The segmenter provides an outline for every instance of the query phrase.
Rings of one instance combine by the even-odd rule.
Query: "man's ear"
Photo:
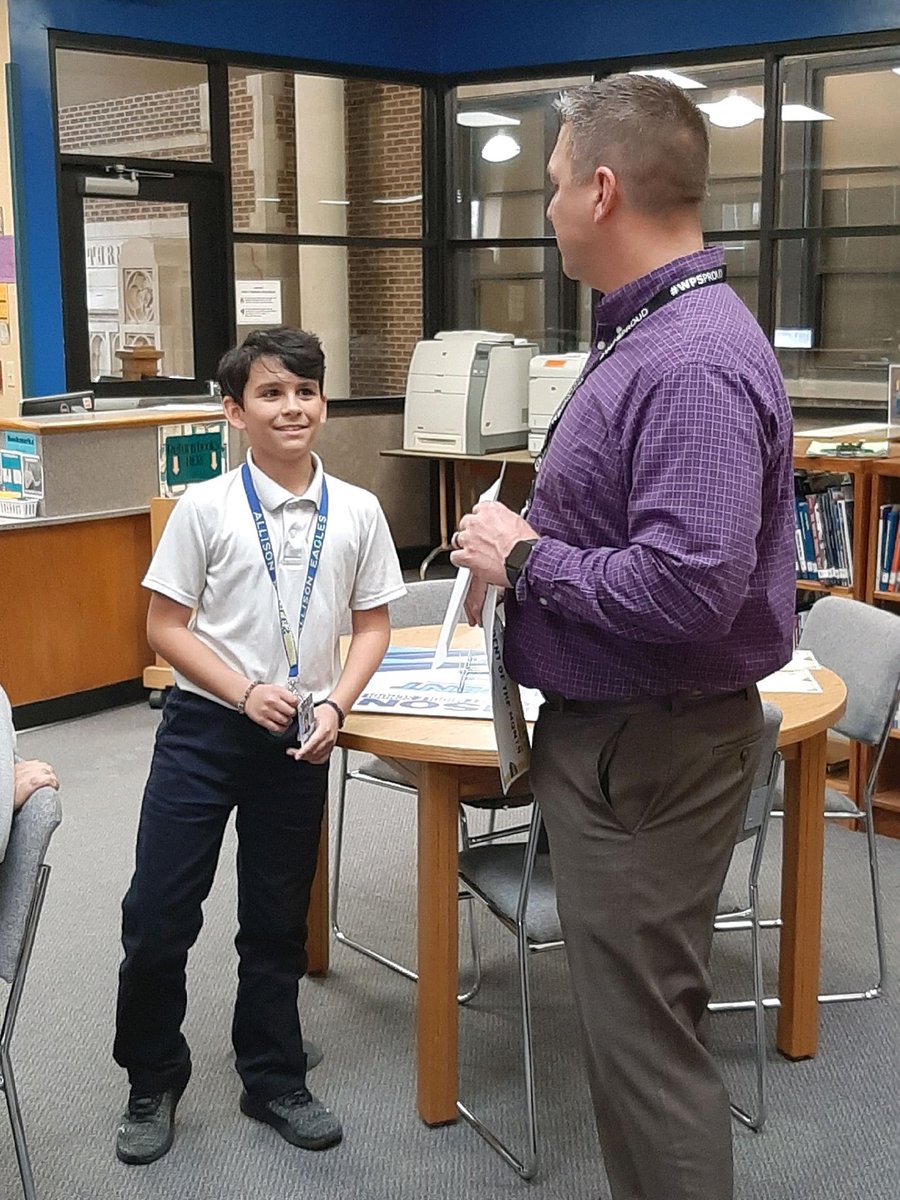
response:
[[[321,394],[323,405],[320,424],[324,424],[327,420],[328,404],[328,398],[324,391]]]
[[[594,176],[594,181],[596,188],[596,201],[594,211],[594,217],[595,223],[606,219],[612,212],[618,200],[619,193],[618,182],[615,174],[610,167],[602,165],[597,167]]]
[[[223,407],[226,418],[229,424],[236,429],[244,429],[246,425],[245,417],[243,408],[230,396],[223,396]]]

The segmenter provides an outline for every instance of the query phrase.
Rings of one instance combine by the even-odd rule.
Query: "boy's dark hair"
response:
[[[223,396],[229,396],[239,405],[243,405],[243,395],[253,363],[262,358],[276,358],[289,371],[299,377],[316,381],[322,390],[324,382],[325,361],[321,343],[316,335],[286,325],[251,332],[242,344],[227,351],[220,360],[217,370],[217,380]]]

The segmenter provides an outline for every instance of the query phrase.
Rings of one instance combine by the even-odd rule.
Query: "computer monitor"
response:
[[[20,416],[27,417],[94,411],[94,393],[90,391],[81,391],[47,396],[22,399],[20,405]]]

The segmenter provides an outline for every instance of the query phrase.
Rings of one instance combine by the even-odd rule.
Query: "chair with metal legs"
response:
[[[873,798],[881,765],[900,697],[900,622],[897,615],[845,597],[826,596],[816,602],[808,613],[798,646],[812,651],[819,663],[838,674],[847,687],[847,708],[834,730],[869,748],[870,765],[859,804],[835,788],[825,788],[825,820],[858,820],[865,828],[873,918],[877,974],[871,984],[850,990],[819,995],[820,1003],[873,999],[881,995],[887,975],[887,965],[877,853],[877,840],[873,818]],[[782,798],[777,794],[773,815],[780,818]],[[780,925],[780,918],[762,924]]]
[[[348,781],[355,781],[414,796],[417,792],[414,769],[398,762],[367,755],[356,767],[350,768],[347,750],[341,749],[335,820],[334,860],[330,900],[332,932],[336,941],[414,982],[419,978],[416,971],[348,934],[340,923],[340,905]],[[408,583],[407,595],[389,604],[392,628],[441,624],[454,586],[452,579]],[[463,849],[494,837],[494,819],[498,810],[509,807],[519,807],[530,803],[530,796],[519,796],[508,799],[499,795],[483,798],[467,798],[460,806],[461,843]],[[471,985],[457,997],[464,1004],[476,994],[480,985],[480,958],[474,921],[468,896],[462,893],[460,899],[466,902],[472,977]],[[486,834],[470,834],[465,808],[488,810],[491,824]],[[505,837],[528,826],[518,826],[502,831]]]
[[[0,1034],[0,1087],[5,1094],[25,1200],[35,1200],[35,1188],[11,1059],[11,1043],[50,870],[44,859],[51,835],[62,819],[59,795],[53,788],[45,787],[34,793],[14,817],[6,853],[0,868],[0,975],[10,986]]]
[[[518,1154],[471,1108],[460,1100],[457,1104],[458,1112],[522,1179],[532,1179],[538,1166],[538,1144],[531,1013],[530,958],[532,954],[562,948],[564,943],[557,913],[555,890],[539,807],[534,803],[526,842],[483,844],[464,849],[460,855],[459,876],[463,889],[481,902],[516,938],[524,1084],[526,1141],[524,1153]]]
[[[767,1108],[766,1050],[765,1039],[765,1009],[760,942],[760,916],[758,902],[758,884],[769,820],[775,798],[781,761],[777,743],[782,717],[781,711],[772,704],[764,703],[765,729],[759,764],[737,837],[737,845],[753,839],[752,853],[748,872],[746,902],[736,912],[722,912],[717,915],[714,928],[716,933],[750,930],[753,989],[753,999],[749,1001],[710,1001],[708,1007],[711,1012],[734,1011],[752,1009],[754,1016],[756,1099],[754,1108],[745,1109],[732,1099],[731,1112],[735,1118],[756,1132],[761,1132],[766,1119]]]

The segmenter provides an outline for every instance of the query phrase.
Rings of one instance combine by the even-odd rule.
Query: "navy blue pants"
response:
[[[306,1069],[298,1011],[298,983],[306,968],[306,917],[327,790],[328,766],[299,763],[245,715],[173,687],[164,708],[142,806],[137,838],[135,871],[123,904],[123,961],[120,969],[114,1058],[127,1072],[134,1092],[148,1094],[182,1086],[190,1073],[190,1050],[181,1030],[186,1007],[185,966],[202,924],[202,905],[210,890],[229,813],[236,808],[238,900],[238,986],[232,1030],[237,1069],[248,1092],[267,1100],[304,1085]]]

